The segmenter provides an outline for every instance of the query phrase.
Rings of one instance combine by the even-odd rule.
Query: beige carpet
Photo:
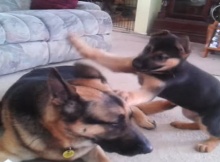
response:
[[[108,154],[112,162],[220,162],[220,146],[215,150],[211,153],[199,153],[194,150],[195,145],[203,140],[207,139],[207,135],[203,132],[199,131],[188,131],[178,130],[171,127],[169,123],[176,120],[187,120],[182,116],[180,108],[175,108],[175,109],[162,113],[150,116],[152,119],[156,120],[157,124],[157,129],[149,131],[144,129],[143,132],[146,136],[151,142],[155,150],[152,153],[144,155],[138,155],[133,157],[129,157],[123,156],[116,154]],[[137,55],[143,48],[148,41],[148,37],[138,35],[113,32],[113,43],[112,52],[116,53],[119,55],[128,56]],[[211,55],[207,58],[201,58],[201,55],[204,45],[200,44],[192,43],[192,53],[190,57],[189,56],[189,61],[210,73],[216,75],[220,76],[220,68],[219,64],[220,60],[220,55]],[[98,67],[105,75],[109,81],[113,88],[125,90],[132,90],[138,88],[137,80],[134,75],[122,74],[115,74],[104,68],[96,65],[93,62],[92,64]],[[0,83],[2,88],[0,94],[2,95],[9,85],[15,81],[19,77],[20,73],[12,76],[7,76],[6,79],[0,78]],[[72,61],[67,64],[71,65]],[[83,61],[88,63],[90,61]]]

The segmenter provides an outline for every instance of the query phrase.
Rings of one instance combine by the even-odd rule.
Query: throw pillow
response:
[[[72,9],[76,8],[78,1],[79,0],[32,0],[31,7],[29,8],[34,9]]]

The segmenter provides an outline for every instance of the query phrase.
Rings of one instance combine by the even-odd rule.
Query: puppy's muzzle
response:
[[[141,59],[139,57],[135,58],[132,62],[132,66],[136,69],[142,69],[143,67],[142,59]]]

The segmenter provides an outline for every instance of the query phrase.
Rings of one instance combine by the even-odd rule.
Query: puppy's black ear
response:
[[[48,87],[51,94],[53,98],[54,104],[58,105],[63,103],[68,100],[68,99],[74,95],[74,89],[71,88],[71,91],[67,84],[62,78],[59,74],[57,70],[54,68],[52,68],[49,74],[48,79]]]
[[[163,36],[170,35],[171,34],[169,30],[162,30],[151,34],[152,37],[159,36]]]
[[[186,59],[190,54],[191,53],[190,40],[188,36],[180,36],[179,38],[179,42],[183,48],[184,50],[182,53],[182,58]]]

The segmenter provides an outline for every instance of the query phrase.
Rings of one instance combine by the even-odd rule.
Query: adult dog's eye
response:
[[[117,122],[115,122],[105,121],[97,119],[91,117],[87,117],[87,118],[83,120],[88,124],[94,124],[105,125],[118,126],[119,124],[118,120]]]
[[[124,123],[125,121],[125,116],[121,114],[121,115],[118,116],[118,121],[110,123],[108,123],[112,126],[116,127]]]
[[[121,114],[122,115],[119,115],[118,120],[119,124],[121,122],[124,122],[125,118],[125,116]]]

